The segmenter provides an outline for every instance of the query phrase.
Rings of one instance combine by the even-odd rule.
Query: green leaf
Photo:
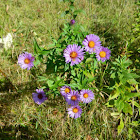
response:
[[[74,76],[76,76],[75,70],[71,70],[71,74]]]
[[[135,73],[131,73],[131,76],[134,78],[139,78],[140,76]]]
[[[72,40],[75,40],[75,36],[71,36]]]
[[[65,69],[65,71],[69,70],[69,64],[65,63],[64,71]]]
[[[118,105],[117,106],[118,111],[121,112],[123,110],[124,106],[124,101],[120,100]]]
[[[47,83],[50,88],[54,85],[53,83],[55,82],[51,80],[47,80]]]
[[[76,15],[80,13],[82,13],[86,14],[86,12],[82,9],[78,9],[80,10],[75,10],[73,14]]]
[[[89,78],[93,77],[89,72],[85,71],[83,71],[83,74]]]
[[[85,63],[89,63],[93,61],[93,58],[87,58]]]
[[[38,59],[33,62],[33,63],[35,67],[40,64],[40,61]]]
[[[63,51],[63,49],[61,48],[56,48],[56,52],[60,52],[59,53]]]
[[[75,8],[73,5],[70,5],[70,9],[73,11]]]
[[[50,53],[50,50],[53,50],[51,49],[49,50],[44,50],[40,52],[40,54],[45,55],[46,55]]]
[[[140,92],[135,92],[137,93],[127,93],[126,97],[127,95],[129,98],[138,97],[140,96]]]
[[[122,119],[121,117],[120,124],[118,127],[118,135],[121,133],[124,127],[124,124]]]
[[[134,129],[130,128],[128,130],[128,136],[129,140],[131,140],[133,135],[133,130]]]
[[[109,98],[109,100],[111,100],[118,97],[120,94],[121,93],[117,90],[116,90],[114,95],[110,95]]]
[[[123,63],[123,66],[127,68],[128,66],[132,64],[132,61],[129,59],[126,60],[126,58]]]
[[[93,82],[94,79],[95,81],[95,77],[91,78],[90,79],[89,77],[88,82]]]
[[[110,77],[110,78],[114,79],[115,77],[115,73],[112,73]]]
[[[125,101],[123,111],[125,113],[130,113],[128,114],[133,115],[132,107],[128,104],[130,103],[126,103]]]
[[[37,120],[36,122],[36,127],[35,128],[37,129],[39,124]]]
[[[127,80],[137,78],[139,78],[140,76],[134,73],[129,73],[129,72],[125,70],[125,71],[122,72],[123,78],[125,78]]]
[[[88,81],[89,80],[85,78],[82,82],[82,88],[84,88]]]
[[[54,47],[55,45],[55,43],[48,45],[48,47]]]
[[[38,81],[46,81],[47,79],[47,77],[42,76],[38,76]]]
[[[140,83],[138,82],[134,79],[130,79],[126,81],[130,84],[131,84],[135,85]]]
[[[56,64],[55,67],[54,71],[57,72],[58,66]]]
[[[37,53],[41,51],[41,49],[38,44],[35,38],[34,39],[33,43],[34,45],[34,53],[37,54],[39,54]]]
[[[70,87],[75,88],[76,88],[80,89],[81,85],[78,84],[80,83],[71,83],[73,84],[68,84]]]

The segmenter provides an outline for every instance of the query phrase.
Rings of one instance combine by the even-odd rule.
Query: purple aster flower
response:
[[[45,91],[44,93],[43,89],[36,89],[36,92],[38,93],[32,93],[32,95],[34,102],[38,104],[39,105],[43,103],[44,101],[48,99],[46,96]]]
[[[82,112],[82,108],[81,110],[80,106],[76,105],[77,106],[72,106],[69,108],[68,109],[68,113],[70,117],[75,119],[80,117]]]
[[[21,68],[26,69],[27,67],[27,70],[31,70],[29,69],[31,68],[34,66],[33,62],[35,58],[31,56],[33,55],[32,54],[27,52],[20,54],[18,58],[18,64],[19,64]]]
[[[91,90],[87,89],[84,89],[80,91],[80,100],[84,102],[84,103],[88,103],[92,101],[94,98],[94,94]]]
[[[65,97],[69,94],[70,94],[71,90],[71,87],[64,85],[66,86],[63,86],[60,90],[61,95]]]
[[[82,42],[85,47],[85,50],[91,54],[91,53],[96,52],[96,49],[101,46],[101,41],[98,40],[100,40],[99,36],[92,34],[88,34],[90,35],[87,35],[83,42]]]
[[[75,24],[75,20],[73,18],[70,22],[71,25]]]
[[[107,60],[110,58],[111,54],[110,55],[111,51],[107,48],[103,47],[99,48],[96,50],[96,57],[99,62],[101,60],[103,63],[106,59]]]
[[[77,105],[78,104],[80,100],[80,96],[78,92],[79,91],[72,90],[74,91],[69,92],[71,93],[67,95],[66,100],[69,105]]]
[[[72,45],[68,45],[66,49],[64,51],[64,55],[66,63],[67,63],[71,62],[71,66],[76,65],[74,64],[78,64],[84,59],[84,55],[83,48],[80,48],[82,47],[75,44]]]

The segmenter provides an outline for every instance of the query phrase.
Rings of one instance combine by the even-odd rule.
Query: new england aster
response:
[[[65,97],[71,92],[71,87],[64,85],[66,86],[62,86],[62,88],[60,90],[61,95]]]
[[[68,109],[68,113],[70,117],[76,119],[80,117],[82,112],[82,108],[81,110],[80,106],[76,105],[77,106],[72,106],[69,108]]]
[[[27,67],[27,70],[31,70],[29,69],[31,68],[34,66],[33,62],[35,58],[31,56],[33,55],[32,54],[27,52],[20,54],[18,58],[18,63],[22,69],[26,69]]]
[[[101,41],[98,40],[100,40],[99,36],[92,34],[88,34],[90,35],[87,35],[83,42],[82,42],[85,47],[85,50],[91,54],[94,52],[96,52],[96,49],[100,47],[101,45]]]
[[[70,105],[78,105],[79,101],[80,101],[80,97],[78,91],[76,91],[74,90],[69,93],[71,94],[68,94],[66,98],[66,102]]]
[[[94,98],[94,94],[91,90],[87,89],[82,89],[80,92],[80,100],[84,102],[82,103],[87,103],[91,102]]]
[[[73,18],[70,22],[71,25],[75,24],[75,20]]]
[[[43,89],[36,89],[36,92],[38,93],[32,93],[32,95],[34,102],[38,104],[39,105],[43,103],[44,101],[48,99],[46,96],[45,91],[44,93]]]
[[[99,48],[96,50],[96,57],[99,62],[101,60],[103,63],[106,59],[107,60],[110,58],[111,54],[110,55],[111,51],[107,48],[103,47]]]
[[[72,45],[68,45],[66,49],[64,51],[64,55],[66,63],[67,63],[71,62],[71,66],[76,65],[74,64],[78,64],[84,59],[84,55],[83,48],[80,48],[82,47],[75,44]]]

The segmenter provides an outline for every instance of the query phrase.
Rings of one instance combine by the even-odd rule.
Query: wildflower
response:
[[[110,56],[111,51],[107,48],[104,47],[98,48],[96,52],[96,57],[99,62],[101,60],[103,63],[104,61],[109,59],[111,55]]]
[[[43,103],[44,101],[48,99],[46,96],[45,91],[44,93],[43,89],[36,89],[36,92],[38,93],[32,93],[32,95],[34,102],[38,104],[39,105]]]
[[[84,103],[88,103],[92,101],[94,98],[94,94],[91,90],[87,89],[84,89],[80,91],[80,100],[84,102]]]
[[[80,107],[81,106],[75,105],[77,106],[72,106],[69,108],[68,109],[68,113],[70,117],[75,119],[81,116],[82,110]]]
[[[31,70],[29,69],[32,68],[34,66],[33,61],[34,61],[34,57],[32,57],[32,54],[27,52],[20,54],[18,58],[18,64],[19,64],[21,68],[26,69],[27,67],[27,70]]]
[[[67,86],[63,86],[60,90],[61,95],[65,97],[71,92],[71,87]]]
[[[83,42],[82,42],[85,47],[85,50],[91,54],[91,53],[96,52],[96,49],[101,46],[101,41],[98,40],[100,40],[99,36],[92,34],[88,34],[90,35],[87,35]]]
[[[1,45],[0,49],[6,48],[4,49],[7,50],[11,47],[13,46],[14,47],[12,43],[13,43],[13,35],[10,33],[8,33],[7,36],[6,36],[2,38],[0,38],[0,47]]]
[[[67,63],[71,62],[71,66],[76,65],[74,64],[78,64],[84,59],[84,55],[83,48],[80,48],[82,47],[75,44],[72,45],[68,45],[66,49],[64,51],[64,55],[66,63]]]
[[[74,90],[70,92],[71,93],[67,95],[66,100],[69,105],[77,105],[79,103],[80,99],[80,97],[78,91],[74,91]]]
[[[75,24],[75,20],[73,18],[70,22],[71,25]]]

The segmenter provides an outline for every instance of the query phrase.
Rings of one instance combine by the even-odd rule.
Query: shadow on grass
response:
[[[22,98],[26,95],[31,94],[34,90],[35,92],[36,86],[37,88],[37,83],[35,82],[31,82],[33,81],[23,83],[18,85],[14,85],[14,88],[11,84],[11,82],[5,78],[3,81],[0,81],[0,114],[6,114],[6,113],[8,109],[5,109],[9,106],[16,102],[17,102],[18,105],[18,102],[17,101]]]
[[[19,106],[22,101],[23,103],[24,99],[23,99],[25,96],[32,97],[32,93],[35,92],[37,85],[34,81],[34,84],[31,80],[31,82],[22,83],[22,84],[16,86],[18,90],[8,88],[8,87],[6,84],[6,82],[4,82],[5,86],[3,86],[3,89],[5,89],[2,95],[0,95],[0,140],[10,140],[23,139],[21,140],[28,139],[36,139],[36,140],[41,138],[41,137],[46,139],[47,135],[43,134],[45,135],[37,134],[39,133],[38,130],[34,129],[32,130],[29,124],[24,126],[25,127],[18,125],[19,126],[15,126],[11,125],[13,119],[11,118],[15,117],[11,114],[11,107],[16,104],[16,106]],[[58,105],[58,101],[62,102],[62,98],[61,100],[59,100],[59,96],[57,102],[55,99],[49,100],[48,99],[47,106],[51,106],[52,108],[56,108]],[[34,122],[34,121],[29,122],[34,126],[35,129],[36,125]],[[13,92],[9,92],[10,89]],[[38,107],[38,106],[36,103],[35,105]],[[2,122],[4,122],[3,124],[2,126]],[[1,87],[0,90],[2,90]],[[7,124],[6,122],[7,119]],[[7,86],[7,90],[6,88]]]
[[[9,82],[3,81],[3,82],[0,86],[0,115],[4,115],[8,112],[10,111],[9,108],[11,105],[16,103],[17,105],[21,102],[23,101],[24,96],[30,95],[27,97],[31,97],[32,99],[32,93],[35,92],[36,92],[37,85],[36,81],[34,82],[32,81],[23,83],[19,85],[13,85],[17,88],[15,89],[13,89],[10,85],[9,87]],[[52,99],[50,100],[48,100],[47,104],[52,107],[55,108],[58,104],[58,102],[62,102],[62,98],[61,96],[57,96],[57,102],[54,97],[53,99],[53,95],[52,93],[49,97]],[[47,88],[46,90],[44,89],[45,92],[47,92]]]
[[[18,140],[16,139],[21,140],[26,140],[26,139],[30,140],[35,139],[37,140],[38,138],[36,133],[32,131],[26,126],[24,127],[19,125],[16,127],[12,127],[14,126],[5,127],[4,125],[4,127],[0,129],[0,139],[3,140]]]

